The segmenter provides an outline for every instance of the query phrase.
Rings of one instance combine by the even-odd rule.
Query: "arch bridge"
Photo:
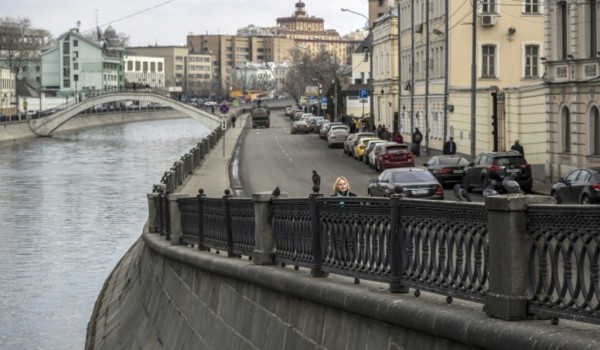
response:
[[[210,129],[214,129],[221,125],[221,118],[171,98],[152,92],[139,92],[129,91],[125,92],[112,92],[89,98],[84,101],[80,102],[42,118],[30,120],[30,126],[35,135],[49,137],[55,130],[80,113],[95,106],[111,102],[128,101],[135,101],[140,100],[157,103],[170,107],[190,117],[198,120]]]

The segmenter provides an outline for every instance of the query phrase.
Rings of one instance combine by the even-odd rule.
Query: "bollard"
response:
[[[204,219],[203,212],[204,202],[202,199],[206,197],[203,189],[199,189],[199,192],[197,196],[198,206],[198,226],[197,230],[198,242],[198,250],[209,250],[204,244]]]
[[[528,242],[526,233],[527,217],[526,209],[529,204],[549,204],[553,202],[551,197],[526,195],[501,195],[486,197],[485,203],[488,214],[488,229],[489,271],[488,275],[489,287],[486,295],[484,308],[487,315],[504,320],[522,320],[527,319],[527,305],[532,293],[529,289],[528,278],[528,259],[531,242]]]
[[[271,216],[271,205],[273,197],[273,192],[262,192],[258,193],[252,194],[252,199],[254,203],[255,223],[255,248],[252,254],[254,264],[259,265],[270,265],[274,264],[275,243],[275,233],[273,227],[273,222]],[[286,198],[288,194],[280,193],[278,198]]]

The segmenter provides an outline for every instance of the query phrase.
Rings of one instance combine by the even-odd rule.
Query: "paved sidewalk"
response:
[[[194,196],[198,194],[199,189],[204,189],[204,193],[210,198],[223,197],[225,189],[232,189],[232,185],[230,181],[229,171],[230,163],[233,158],[238,145],[238,141],[245,127],[248,114],[241,114],[237,119],[235,128],[230,127],[210,152],[200,167],[196,169],[192,175],[187,177],[179,193]]]

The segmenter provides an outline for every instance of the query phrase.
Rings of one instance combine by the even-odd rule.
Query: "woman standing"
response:
[[[351,193],[350,186],[348,181],[345,177],[341,176],[336,179],[336,180],[333,187],[333,196],[342,197],[356,196],[356,194],[352,192]]]

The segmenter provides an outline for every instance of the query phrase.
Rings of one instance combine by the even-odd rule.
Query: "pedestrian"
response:
[[[394,137],[394,142],[399,143],[403,143],[403,137],[401,133],[399,132],[397,132]]]
[[[235,128],[236,119],[237,119],[235,115],[232,115],[231,119],[232,127]]]
[[[524,155],[524,150],[522,146],[521,144],[520,146],[519,140],[515,140],[515,143],[512,145],[511,150],[516,151],[523,155]]]
[[[453,137],[450,137],[448,141],[444,144],[443,150],[443,154],[450,155],[454,155],[456,152],[456,144],[454,141]]]
[[[413,148],[413,152],[416,157],[420,156],[420,142],[421,144],[423,138],[422,134],[417,127],[415,130],[412,136]]]
[[[383,128],[381,124],[380,123],[377,127],[376,132],[377,136],[381,139],[382,139],[382,136]]]
[[[381,136],[380,138],[384,140],[389,141],[390,139],[390,134],[386,127],[384,126],[382,126]]]
[[[333,196],[340,197],[348,197],[350,196],[353,197],[357,195],[352,192],[351,191],[350,186],[348,181],[345,177],[341,176],[335,180],[335,182],[333,188]]]

